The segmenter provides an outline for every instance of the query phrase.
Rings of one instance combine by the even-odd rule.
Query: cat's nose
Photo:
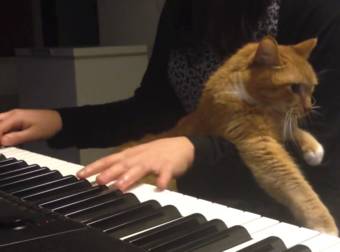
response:
[[[301,105],[304,113],[310,113],[312,110],[312,104],[310,100],[308,99],[302,99],[301,101]]]
[[[303,107],[304,113],[310,113],[312,110],[312,106],[308,104],[305,104]]]

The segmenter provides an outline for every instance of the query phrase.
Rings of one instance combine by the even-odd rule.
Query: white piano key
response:
[[[340,250],[340,244],[339,243],[326,249],[321,251],[322,252],[339,252]]]
[[[229,227],[235,226],[236,225],[240,225],[262,217],[260,215],[248,212],[243,211],[233,208],[218,204],[207,201],[198,200],[197,204],[199,204],[196,209],[200,209],[200,211],[206,218],[210,220],[213,219],[220,219],[225,222],[225,224]],[[204,204],[202,203],[205,202]]]
[[[270,236],[275,236],[280,238],[285,236],[285,235],[293,232],[300,228],[297,226],[285,223],[280,223],[278,224],[265,229],[258,232],[256,232],[251,235],[252,238],[253,239],[245,243],[243,243],[233,248],[226,250],[228,252],[235,252],[239,250],[247,247],[264,239]]]
[[[221,219],[229,227],[236,225],[240,225],[244,223],[248,222],[261,217],[261,216],[256,214],[235,209],[218,204],[214,203],[204,200],[174,192],[167,190],[160,192],[159,193],[155,187],[149,185],[144,186],[140,187],[135,187],[128,192],[134,193],[141,201],[145,201],[151,199],[156,199],[162,205],[174,205],[179,211],[181,215],[186,216],[195,213],[199,212],[209,220],[216,219]]]
[[[301,227],[285,223],[281,223],[276,220],[264,217],[256,220],[252,222],[242,225],[247,229],[251,236],[252,236],[253,240],[248,242],[248,245],[244,244],[243,243],[242,248],[246,247],[270,236],[275,236],[279,238],[283,241],[287,248],[290,248],[303,242],[314,237],[319,236],[320,232]],[[229,251],[234,251],[233,249]]]
[[[75,175],[83,166],[65,161],[40,154],[31,152],[26,150],[19,149],[14,147],[10,147],[8,148],[4,148],[0,149],[0,153],[4,154],[7,157],[14,157],[19,160],[23,160],[29,165],[34,164],[38,164],[38,165],[47,167],[52,170],[58,170],[63,176],[70,175]],[[87,180],[92,183],[96,182],[95,181],[95,176],[90,176]]]
[[[287,247],[288,248],[290,248],[296,245],[301,244],[301,242],[303,242],[314,237],[318,236],[320,233],[317,231],[312,230],[301,227],[302,228],[300,228],[294,232],[285,234],[282,238],[281,236],[281,238]]]
[[[303,242],[300,243],[310,248],[312,251],[313,252],[320,252],[326,250],[331,247],[340,244],[340,240],[339,237],[337,237],[325,234],[320,234],[316,236]]]
[[[251,234],[252,234],[268,228],[273,226],[279,224],[279,220],[278,222],[277,220],[265,217],[262,217],[246,223],[241,226],[244,226],[246,228],[250,235]]]

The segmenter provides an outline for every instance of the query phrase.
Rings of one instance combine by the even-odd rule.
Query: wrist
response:
[[[183,143],[184,144],[187,156],[187,167],[191,167],[193,163],[195,154],[195,149],[194,145],[191,140],[187,137],[179,137]]]
[[[52,137],[56,135],[57,133],[61,131],[63,126],[62,119],[62,118],[59,112],[55,110],[47,110],[46,112],[50,115],[49,118],[50,121],[49,122],[47,126],[50,130],[50,131],[47,137]]]

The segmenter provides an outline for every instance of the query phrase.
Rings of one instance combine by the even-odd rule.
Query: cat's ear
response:
[[[301,56],[307,59],[309,58],[314,48],[315,48],[317,44],[317,40],[318,39],[314,38],[302,42],[291,47],[295,50],[296,54],[297,53]]]
[[[256,65],[275,66],[280,66],[282,65],[279,52],[278,44],[276,40],[271,36],[266,36],[259,42],[257,50],[254,59],[253,63]]]

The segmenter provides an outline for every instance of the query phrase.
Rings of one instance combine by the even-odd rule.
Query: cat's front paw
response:
[[[313,219],[311,219],[307,222],[306,226],[309,228],[319,231],[319,232],[335,236],[337,236],[339,235],[339,231],[336,225],[334,219],[328,214],[324,214],[326,215],[318,216],[313,216]]]
[[[316,166],[320,164],[321,164],[322,161],[324,156],[324,149],[321,144],[317,144],[313,149],[310,149],[304,152],[304,159],[307,163],[308,164],[312,166]]]
[[[315,218],[315,219],[306,225],[306,226],[310,228],[318,231],[322,233],[330,235],[337,236],[339,235],[339,231],[334,222],[333,218],[329,219],[330,218],[324,218],[318,219],[320,218]]]

